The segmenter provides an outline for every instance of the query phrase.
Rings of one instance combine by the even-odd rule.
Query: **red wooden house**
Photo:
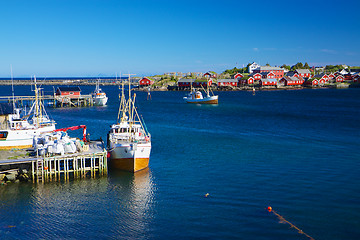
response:
[[[353,76],[349,73],[350,74],[345,74],[344,76],[344,80],[347,81],[352,81],[353,80]]]
[[[299,76],[303,78],[309,78],[311,75],[311,73],[309,69],[296,69],[295,72],[296,74],[297,72],[298,76]]]
[[[282,78],[279,82],[279,84],[281,84],[285,86],[300,86],[304,83],[304,79],[301,77],[292,77],[286,76]]]
[[[190,86],[194,83],[192,82],[195,82],[195,79],[179,79],[178,82],[178,87],[192,87]]]
[[[276,78],[274,73],[272,72],[262,72],[261,75],[262,75],[262,79],[275,79]]]
[[[338,82],[344,82],[344,76],[343,75],[339,75],[335,77],[335,81]]]
[[[258,68],[253,71],[255,73],[269,72],[273,72],[275,74],[275,78],[277,79],[281,79],[284,75],[284,69],[277,67],[262,66]]]
[[[360,82],[360,75],[358,74],[357,74],[353,76],[353,82]]]
[[[251,77],[255,80],[253,81],[259,81],[262,77],[263,76],[259,73],[253,73],[248,76]]]
[[[309,79],[305,81],[304,84],[306,86],[318,86],[319,82],[319,80],[317,79]]]
[[[231,86],[236,87],[238,84],[238,80],[236,79],[218,79],[217,82],[219,87],[226,86]]]
[[[201,79],[197,79],[192,83],[193,87],[202,87],[200,86],[204,87],[211,86],[213,82],[211,79],[207,80]]]
[[[238,83],[240,84],[238,85],[247,85],[252,84],[254,83],[254,79],[253,77],[250,77],[246,78],[240,79]]]
[[[216,74],[212,72],[208,72],[203,75],[203,76],[209,78],[216,78]]]
[[[328,74],[328,76],[329,80],[334,79],[336,77],[335,73],[332,73]]]
[[[286,76],[291,77],[299,77],[298,73],[297,73],[293,71],[288,71],[290,72],[286,73]]]
[[[234,75],[234,79],[239,79],[243,78],[243,75],[240,73],[238,73]]]
[[[329,79],[328,75],[327,75],[323,73],[321,74],[316,75],[313,77],[319,80],[319,84],[324,84],[329,81]]]
[[[139,85],[142,86],[149,86],[155,83],[154,82],[152,79],[151,79],[147,77],[143,77],[139,82]]]
[[[55,93],[55,95],[60,96],[66,96],[72,98],[78,98],[81,94],[81,89],[78,87],[73,87],[59,86],[61,87],[57,87],[57,89]]]
[[[259,81],[260,85],[260,86],[264,87],[277,86],[278,82],[277,83],[277,79],[273,78],[274,79],[262,79]]]

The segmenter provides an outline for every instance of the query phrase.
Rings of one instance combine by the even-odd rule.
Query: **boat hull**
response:
[[[109,160],[110,166],[114,168],[131,172],[136,172],[148,168],[149,160],[151,149],[151,142],[145,143],[130,143],[110,144],[110,156]]]
[[[2,133],[7,132],[6,140],[5,138],[0,138],[0,150],[4,150],[8,149],[17,148],[22,149],[32,147],[33,143],[33,140],[34,136],[38,136],[42,133],[49,132],[55,130],[55,125],[50,126],[37,129],[15,130],[9,130],[0,131]]]
[[[94,105],[99,106],[105,106],[108,100],[108,97],[95,97],[94,100]]]
[[[200,99],[192,99],[184,97],[185,102],[189,103],[200,104],[218,104],[218,96],[209,96],[211,97],[207,97]]]

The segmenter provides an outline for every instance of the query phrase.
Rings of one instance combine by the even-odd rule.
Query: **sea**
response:
[[[310,89],[249,92],[245,91],[215,92],[219,97],[219,105],[207,105],[185,104],[182,99],[186,92],[176,91],[152,91],[150,100],[147,92],[135,91],[137,108],[152,136],[152,150],[148,169],[134,174],[110,169],[107,176],[36,184],[32,182],[0,185],[0,239],[262,239],[267,240],[310,239],[339,240],[360,239],[360,88],[343,89]],[[57,122],[57,128],[85,124],[92,139],[105,139],[110,125],[117,122],[120,89],[116,86],[102,86],[109,98],[107,107],[61,108],[47,108],[48,115]],[[33,95],[32,86],[14,86],[15,95]],[[11,95],[11,86],[1,86],[0,95]],[[88,94],[94,90],[94,86],[81,86],[82,94]],[[55,87],[43,86],[45,94],[52,94]],[[68,131],[71,136],[81,137],[82,131]]]

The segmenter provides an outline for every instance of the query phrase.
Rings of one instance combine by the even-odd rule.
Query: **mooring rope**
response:
[[[288,224],[293,228],[295,228],[298,232],[299,233],[304,235],[310,239],[310,240],[314,240],[314,238],[313,238],[300,229],[296,226],[290,222],[288,221],[282,216],[272,209],[273,208],[269,206],[267,209],[268,211],[273,213],[278,217],[281,222],[284,222]]]

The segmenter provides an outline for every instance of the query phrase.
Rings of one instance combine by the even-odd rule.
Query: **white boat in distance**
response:
[[[198,90],[194,90],[191,86],[191,90],[189,94],[188,92],[188,95],[184,97],[183,98],[186,103],[205,104],[218,104],[218,95],[213,95],[215,94],[210,95],[209,88],[208,86],[206,90],[203,88],[205,95],[204,97],[202,93],[202,92]]]
[[[107,102],[108,98],[106,95],[106,94],[99,86],[99,82],[97,81],[95,90],[94,91],[92,94],[93,96],[94,105],[99,106],[105,106]]]
[[[15,108],[15,104],[8,104],[4,103],[0,105],[0,149],[25,148],[32,147],[33,143],[33,138],[40,135],[41,133],[48,132],[55,130],[55,122],[49,118],[45,110],[45,108],[41,99],[41,89],[36,87],[36,78],[35,81],[35,100],[29,112],[22,114],[21,109]]]
[[[139,116],[135,104],[136,94],[131,95],[130,78],[129,74],[129,95],[127,101],[124,92],[124,84],[122,87],[122,92],[119,109],[117,123],[112,125],[108,135],[108,150],[110,154],[109,162],[111,167],[132,172],[136,172],[148,168],[151,149],[151,134],[148,132],[144,123]]]

